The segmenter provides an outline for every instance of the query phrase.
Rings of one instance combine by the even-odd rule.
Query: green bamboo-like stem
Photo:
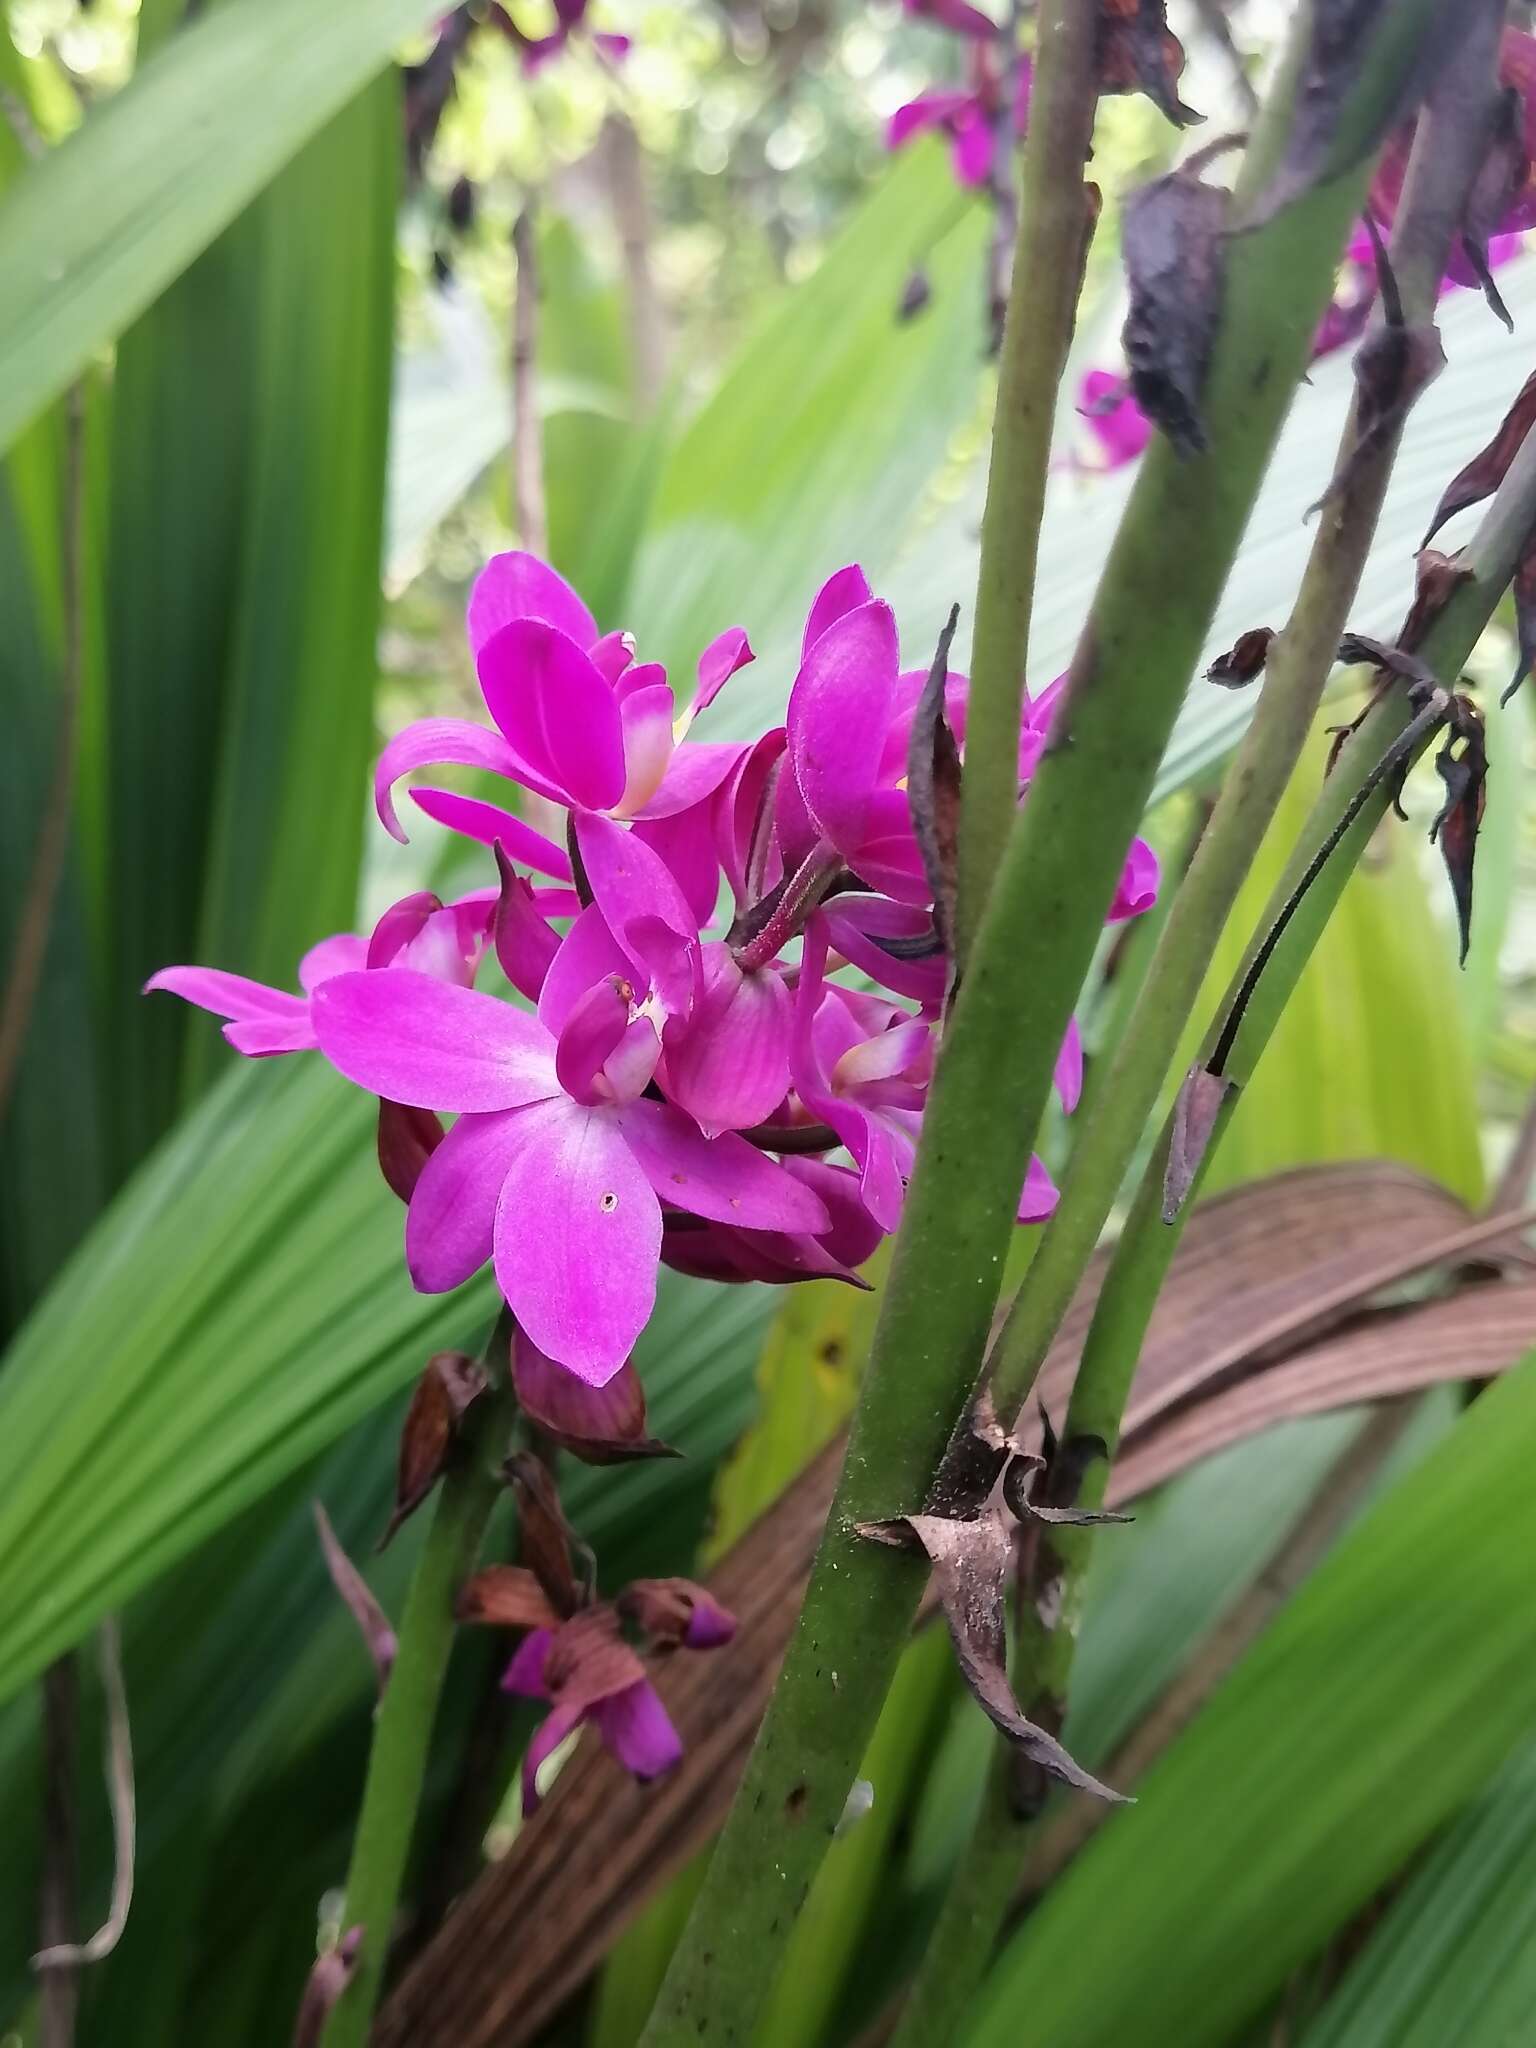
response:
[[[507,1378],[503,1325],[499,1322],[486,1354],[498,1384],[470,1413],[459,1451],[441,1483],[432,1521],[411,1581],[399,1632],[396,1658],[377,1713],[341,1919],[343,1927],[361,1926],[364,1932],[355,1973],[331,2013],[322,2048],[365,2048],[387,1958],[389,1942],[419,1805],[431,1735],[454,1636],[454,1595],[474,1565],[490,1515],[503,1486],[497,1463],[515,1408]]]
[[[1161,1220],[1169,1131],[1165,1128],[1137,1192],[1096,1306],[1064,1425],[1066,1435],[1096,1435],[1113,1451],[1145,1332],[1192,1204],[1194,1191],[1172,1226]],[[1452,683],[1512,577],[1519,553],[1536,520],[1536,441],[1529,436],[1468,552],[1471,581],[1461,585],[1426,637],[1420,656],[1442,679]],[[1296,913],[1248,1005],[1226,1072],[1241,1085],[1250,1075],[1354,867],[1391,800],[1386,786],[1377,786]],[[1018,1661],[1033,1674],[1025,1708],[1037,1719],[1061,1716],[1076,1645],[1093,1530],[1063,1527],[1051,1534],[1061,1565],[1059,1619],[1047,1630],[1033,1613],[1024,1617]],[[991,1919],[985,1938],[989,1946],[1000,1923],[988,1913],[990,1901],[1005,1912],[1027,1837],[1009,1810],[1009,1773],[996,1766],[976,1835],[968,1846],[954,1904],[947,1899],[943,1917],[957,1929]],[[1372,778],[1382,754],[1406,730],[1410,716],[1402,699],[1392,697],[1376,712],[1344,750],[1260,930],[1266,930],[1365,782]],[[1081,1491],[1085,1508],[1101,1505],[1110,1469],[1108,1457],[1092,1466]],[[1234,1106],[1229,1100],[1205,1157],[1208,1162]],[[990,1881],[986,1887],[970,1883],[969,1872],[984,1864]],[[948,1941],[957,1950],[961,1935],[953,1930]]]
[[[1060,1202],[994,1348],[990,1378],[999,1413],[1009,1416],[1026,1400],[1064,1316],[1151,1114],[1227,918],[1311,732],[1370,549],[1399,445],[1403,423],[1356,456],[1361,424],[1357,401],[1343,431],[1335,472],[1349,479],[1323,510],[1289,623],[1272,645],[1255,715],[1223,781],[1221,792],[1174,901],[1137,1001],[1073,1150]],[[1484,114],[1492,93],[1502,7],[1497,0],[1484,0],[1470,17],[1452,67],[1420,125],[1393,241],[1392,260],[1405,319],[1410,327],[1432,321],[1438,289],[1485,145]]]
[[[1017,737],[1027,661],[1039,542],[1060,380],[1070,347],[1092,215],[1084,177],[1097,107],[1097,9],[1067,0],[1049,0],[1040,8],[1029,126],[1023,151],[1021,228],[1012,268],[1024,288],[1009,294],[1000,353],[996,415],[982,527],[982,562],[973,628],[957,908],[957,957],[966,960],[1017,809]]]
[[[1332,283],[1339,251],[1364,193],[1363,164],[1233,243],[1204,402],[1211,453],[1181,462],[1161,443],[1148,450],[1073,664],[1053,743],[1012,830],[946,1036],[842,1478],[785,1666],[704,1885],[643,2036],[644,2048],[747,2041],[827,1846],[917,1605],[924,1574],[915,1558],[858,1539],[856,1524],[910,1510],[923,1501],[982,1358],[1030,1146],[1049,1092],[1056,1055],[1124,859]],[[1437,0],[1408,0],[1385,15],[1343,117],[1345,131],[1369,132],[1409,71]],[[1239,192],[1251,199],[1278,158],[1286,137],[1302,45],[1295,40],[1282,82],[1245,163]],[[1019,538],[993,531],[992,552]]]

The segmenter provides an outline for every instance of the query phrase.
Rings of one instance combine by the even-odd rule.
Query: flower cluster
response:
[[[402,839],[396,791],[404,776],[443,763],[488,772],[557,807],[565,830],[554,838],[501,804],[432,782],[409,790],[416,810],[490,851],[488,885],[448,905],[421,893],[390,908],[369,936],[329,938],[304,957],[295,994],[206,968],[168,968],[149,982],[216,1013],[235,1049],[254,1057],[317,1047],[344,1076],[381,1099],[381,1154],[391,1186],[408,1200],[405,1258],[418,1290],[449,1291],[491,1262],[528,1356],[595,1391],[618,1381],[652,1309],[660,1264],[724,1281],[848,1279],[899,1221],[933,1064],[949,973],[906,789],[909,741],[926,672],[902,667],[895,617],[852,565],[831,576],[812,602],[784,722],[747,743],[692,737],[720,691],[753,655],[744,630],[729,628],[703,651],[692,706],[679,718],[667,676],[622,632],[602,633],[575,591],[535,557],[513,552],[494,558],[473,586],[467,627],[489,722],[425,718],[386,745],[374,784],[379,818]],[[1129,918],[1154,901],[1157,863],[1137,841],[1110,915]],[[1017,759],[1022,793],[1044,748],[1057,685],[1025,705]],[[1056,1192],[1037,1160],[1019,1193],[1020,1221],[1047,1216]],[[1081,1083],[1076,1029],[1060,1050],[1056,1086],[1069,1110]],[[967,680],[946,676],[947,721],[963,745]]]

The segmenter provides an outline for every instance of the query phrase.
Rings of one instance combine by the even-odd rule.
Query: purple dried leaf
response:
[[[438,1116],[432,1111],[380,1099],[377,1130],[377,1151],[381,1172],[388,1187],[402,1202],[409,1203],[423,1168],[446,1133]]]
[[[1181,456],[1202,452],[1207,444],[1199,406],[1221,302],[1224,261],[1223,237],[1229,194],[1202,181],[1197,166],[1209,158],[1210,151],[1134,193],[1125,208],[1123,244],[1130,302],[1122,337],[1132,393],[1144,413],[1163,430]]]
[[[946,951],[951,948],[954,923],[961,796],[961,764],[959,750],[944,713],[949,654],[959,618],[959,606],[952,606],[914,713],[908,752],[908,803],[934,906],[934,928]]]
[[[1454,714],[1435,764],[1445,786],[1445,800],[1430,829],[1431,841],[1438,844],[1447,869],[1458,919],[1460,965],[1465,966],[1470,942],[1475,851],[1485,803],[1487,760],[1483,721],[1468,697],[1453,697]]]
[[[397,1638],[384,1610],[338,1540],[322,1503],[314,1502],[314,1513],[324,1557],[333,1585],[356,1622],[376,1671],[381,1696],[388,1681],[397,1649]]]
[[[1246,687],[1263,672],[1276,634],[1274,629],[1259,627],[1244,632],[1229,650],[1217,657],[1205,672],[1206,680],[1229,689]]]
[[[1425,549],[1443,525],[1458,512],[1479,503],[1497,490],[1536,419],[1536,372],[1531,374],[1513,401],[1493,438],[1453,479],[1440,498],[1422,545]]]
[[[1168,1160],[1165,1172],[1162,1216],[1165,1223],[1173,1224],[1184,1206],[1210,1144],[1220,1112],[1238,1085],[1224,1075],[1215,1074],[1197,1063],[1190,1068],[1175,1103]]]

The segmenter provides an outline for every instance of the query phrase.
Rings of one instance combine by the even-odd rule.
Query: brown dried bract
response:
[[[933,901],[934,928],[945,950],[952,952],[956,893],[962,770],[959,750],[944,710],[949,654],[959,617],[959,606],[952,606],[913,717],[908,752],[908,804]]]
[[[1416,557],[1414,599],[1396,638],[1397,646],[1410,652],[1417,651],[1426,633],[1456,589],[1471,576],[1461,551],[1454,555],[1447,555],[1432,548],[1424,548]]]
[[[1475,851],[1484,810],[1487,768],[1485,733],[1482,718],[1469,698],[1461,694],[1452,698],[1452,713],[1446,737],[1435,763],[1446,789],[1445,801],[1430,829],[1430,839],[1439,846],[1448,873],[1457,914],[1461,965],[1465,965],[1470,942]]]
[[[1101,93],[1110,96],[1143,91],[1176,127],[1183,128],[1205,118],[1180,100],[1177,88],[1187,60],[1183,46],[1166,22],[1166,0],[1100,0],[1098,51],[1098,80]]]
[[[1236,1082],[1197,1063],[1189,1069],[1175,1102],[1168,1158],[1165,1169],[1162,1217],[1166,1225],[1176,1221],[1188,1198],[1214,1134],[1216,1123],[1228,1097],[1236,1091]]]
[[[1247,230],[1262,225],[1318,184],[1332,179],[1372,153],[1391,129],[1414,112],[1437,71],[1441,49],[1458,31],[1458,15],[1466,0],[1442,0],[1435,19],[1424,35],[1416,62],[1404,71],[1397,94],[1372,105],[1369,123],[1341,119],[1357,92],[1381,22],[1397,0],[1312,0],[1310,41],[1288,145],[1277,171],[1241,225]]]
[[[449,1462],[465,1415],[488,1389],[487,1375],[475,1360],[460,1352],[444,1352],[433,1355],[415,1388],[403,1425],[398,1449],[396,1503],[378,1548],[383,1550],[399,1528],[429,1495]]]
[[[1536,419],[1536,372],[1532,373],[1511,405],[1492,440],[1454,478],[1441,497],[1422,545],[1426,547],[1446,522],[1458,512],[1486,499],[1499,487]]]
[[[1221,304],[1224,269],[1224,230],[1229,194],[1202,181],[1200,170],[1214,152],[1207,149],[1178,170],[1138,190],[1126,205],[1123,240],[1130,303],[1121,337],[1132,391],[1145,414],[1165,433],[1181,456],[1203,452],[1207,441],[1199,407]]]
[[[1258,627],[1244,632],[1228,651],[1217,657],[1205,672],[1206,680],[1227,688],[1242,688],[1254,681],[1264,670],[1275,634],[1274,628]]]

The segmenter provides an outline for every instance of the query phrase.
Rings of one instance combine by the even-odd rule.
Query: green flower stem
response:
[[[1058,388],[1069,353],[1093,213],[1084,179],[1097,106],[1097,9],[1067,0],[1047,0],[1040,10],[1030,123],[1023,150],[1021,231],[1012,268],[1026,288],[1010,294],[1000,350],[996,413],[982,529],[982,558],[973,631],[957,908],[957,954],[967,960],[1017,809],[1017,740]]]
[[[1064,1424],[1065,1435],[1098,1435],[1113,1452],[1145,1332],[1192,1204],[1194,1191],[1173,1226],[1161,1221],[1169,1132],[1165,1129],[1139,1187],[1098,1301]],[[968,1978],[946,1973],[949,1984],[977,1981],[1015,1884],[1027,1836],[1010,1803],[1011,1779],[1004,1759],[995,1764],[981,1816],[934,1934],[914,2000],[929,1980],[928,1960],[941,1951],[955,1967],[974,1966]],[[1518,555],[1536,520],[1536,435],[1530,436],[1468,552],[1471,580],[1460,587],[1427,636],[1420,655],[1443,680],[1452,683],[1511,579]],[[1248,1080],[1357,861],[1388,806],[1389,792],[1377,787],[1296,912],[1248,1004],[1226,1071],[1239,1084]],[[1051,1533],[1061,1572],[1058,1620],[1047,1630],[1032,1609],[1022,1617],[1016,1665],[1032,1677],[1024,1708],[1035,1720],[1057,1725],[1063,1715],[1094,1531],[1065,1526]],[[1261,937],[1390,745],[1406,731],[1410,716],[1404,692],[1387,700],[1348,745],[1329,782],[1265,919]],[[1101,1506],[1111,1466],[1107,1458],[1093,1465],[1081,1490],[1084,1507]],[[905,2014],[897,2042],[943,2041],[943,2031],[912,2032]],[[1233,1106],[1229,1100],[1205,1159],[1210,1159]]]
[[[454,1635],[453,1597],[475,1563],[489,1517],[502,1489],[497,1457],[516,1409],[505,1376],[505,1344],[494,1334],[486,1354],[500,1382],[471,1412],[459,1453],[443,1478],[429,1531],[413,1574],[398,1635],[396,1658],[376,1718],[340,1924],[364,1928],[357,1967],[326,2025],[322,2048],[365,2048],[387,1958],[390,1937],[418,1809],[432,1730]]]
[[[1203,401],[1212,452],[1181,463],[1162,442],[1148,450],[1075,660],[1053,743],[1012,829],[946,1035],[842,1479],[785,1666],[710,1870],[643,2037],[644,2048],[747,2042],[838,1819],[917,1605],[925,1574],[913,1557],[857,1538],[856,1524],[913,1509],[924,1499],[982,1359],[1028,1155],[1050,1087],[1054,1061],[1123,861],[1292,395],[1367,176],[1363,163],[1230,245],[1224,305]],[[1378,23],[1371,57],[1344,113],[1345,131],[1372,121],[1408,73],[1437,0],[1405,0]],[[1249,199],[1260,190],[1286,139],[1302,45],[1295,41],[1274,105],[1259,127],[1239,189]],[[994,526],[983,544],[983,576],[999,548],[1015,561],[1023,540]],[[999,418],[1005,442],[1019,423]]]
[[[1060,1201],[995,1347],[989,1376],[999,1414],[1014,1415],[1027,1398],[1074,1295],[1155,1104],[1222,930],[1312,729],[1371,547],[1401,437],[1402,423],[1358,456],[1359,404],[1346,422],[1334,471],[1349,480],[1323,511],[1288,626],[1272,644],[1255,715],[1223,781],[1218,800],[1172,905],[1141,990],[1072,1154]],[[1405,320],[1410,327],[1432,321],[1439,285],[1485,145],[1484,111],[1492,90],[1502,9],[1484,0],[1461,42],[1444,88],[1421,123],[1394,235],[1393,262]]]

